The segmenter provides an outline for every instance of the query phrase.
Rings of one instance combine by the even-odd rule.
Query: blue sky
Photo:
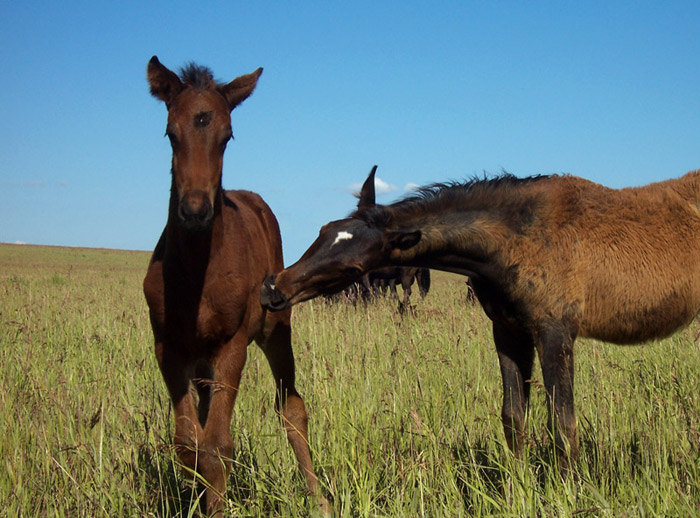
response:
[[[165,222],[169,189],[170,147],[164,135],[166,109],[148,94],[144,68],[153,54],[173,70],[191,60],[210,66],[219,80],[228,81],[261,65],[265,70],[252,97],[233,112],[234,141],[225,152],[224,187],[256,190],[268,201],[280,221],[287,265],[296,260],[316,236],[320,225],[345,216],[353,208],[352,185],[361,183],[373,164],[390,189],[377,200],[386,204],[402,196],[407,185],[459,179],[506,170],[520,176],[542,173],[570,173],[615,187],[637,185],[680,175],[700,165],[700,2],[262,2],[1,2],[0,16],[0,242],[152,250]]]

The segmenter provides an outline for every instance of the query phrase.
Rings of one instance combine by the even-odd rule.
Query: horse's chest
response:
[[[166,295],[160,317],[167,336],[166,341],[178,343],[188,349],[197,350],[228,341],[234,336],[243,323],[246,312],[247,300],[245,287],[238,283],[233,282],[230,274],[205,280],[198,288],[182,281],[174,282],[166,276],[164,291]]]
[[[240,297],[233,296],[232,290],[228,293],[218,290],[210,293],[205,292],[199,302],[196,329],[197,337],[207,341],[221,341],[232,337],[240,326],[245,308],[245,301]]]

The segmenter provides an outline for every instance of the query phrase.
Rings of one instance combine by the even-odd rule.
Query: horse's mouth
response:
[[[208,217],[204,218],[180,218],[180,223],[182,227],[187,231],[192,232],[202,232],[210,229],[214,218]]]
[[[261,289],[261,305],[265,308],[271,311],[280,311],[300,303],[314,298],[324,293],[313,287],[309,287],[289,296],[276,287],[276,275],[269,275],[263,282]],[[335,290],[328,293],[334,293],[340,290]]]
[[[289,300],[280,290],[276,289],[275,283],[276,275],[269,275],[263,282],[261,288],[260,300],[263,307],[271,311],[280,311],[286,309],[289,305]]]

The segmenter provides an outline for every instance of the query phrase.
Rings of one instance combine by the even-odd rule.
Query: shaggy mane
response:
[[[389,205],[377,205],[368,209],[354,211],[349,217],[361,219],[371,225],[380,227],[391,226],[393,222],[411,218],[427,211],[436,212],[447,210],[465,210],[492,206],[498,203],[502,196],[513,188],[529,184],[553,177],[549,175],[537,175],[521,178],[509,173],[503,173],[493,177],[476,177],[463,182],[453,182],[437,183],[422,187],[415,192],[400,200]]]

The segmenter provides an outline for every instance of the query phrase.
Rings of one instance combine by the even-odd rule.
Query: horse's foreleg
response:
[[[195,470],[197,462],[197,452],[202,436],[202,430],[194,401],[190,392],[191,367],[187,359],[177,352],[177,348],[169,348],[161,342],[157,342],[155,347],[157,360],[171,399],[175,420],[175,431],[174,442],[178,456],[183,464],[191,470]]]
[[[201,381],[209,385],[210,395],[209,409],[199,448],[198,470],[208,484],[205,496],[207,513],[219,514],[222,510],[222,500],[225,494],[227,477],[231,466],[233,450],[233,441],[229,430],[233,409],[238,392],[242,371],[246,361],[248,338],[246,330],[240,327],[234,337],[220,348],[211,363],[213,379]]]
[[[209,409],[211,394],[211,387],[209,382],[213,377],[213,372],[208,364],[200,363],[195,367],[195,379],[193,380],[199,396],[198,409],[198,415],[201,426],[204,427],[207,419]]]
[[[528,334],[518,330],[514,330],[494,321],[493,328],[494,340],[496,345],[502,377],[503,391],[503,400],[501,417],[507,444],[517,457],[521,457],[523,452],[525,412],[529,398],[530,388],[529,380],[531,376],[534,357],[534,344]]]
[[[329,504],[322,495],[318,479],[313,469],[308,440],[308,417],[303,400],[295,388],[295,372],[294,359],[291,341],[291,331],[288,320],[281,319],[276,321],[268,320],[268,324],[271,328],[265,339],[260,345],[264,352],[269,363],[274,378],[276,390],[275,408],[279,415],[301,470],[305,478],[309,492],[319,499],[323,514],[329,514]]]
[[[573,342],[575,337],[564,328],[550,327],[541,331],[537,340],[537,350],[543,374],[543,380],[548,396],[550,423],[551,424],[561,468],[565,470],[569,467],[569,463],[575,461],[578,455],[578,442],[573,393],[574,387],[574,359]]]

